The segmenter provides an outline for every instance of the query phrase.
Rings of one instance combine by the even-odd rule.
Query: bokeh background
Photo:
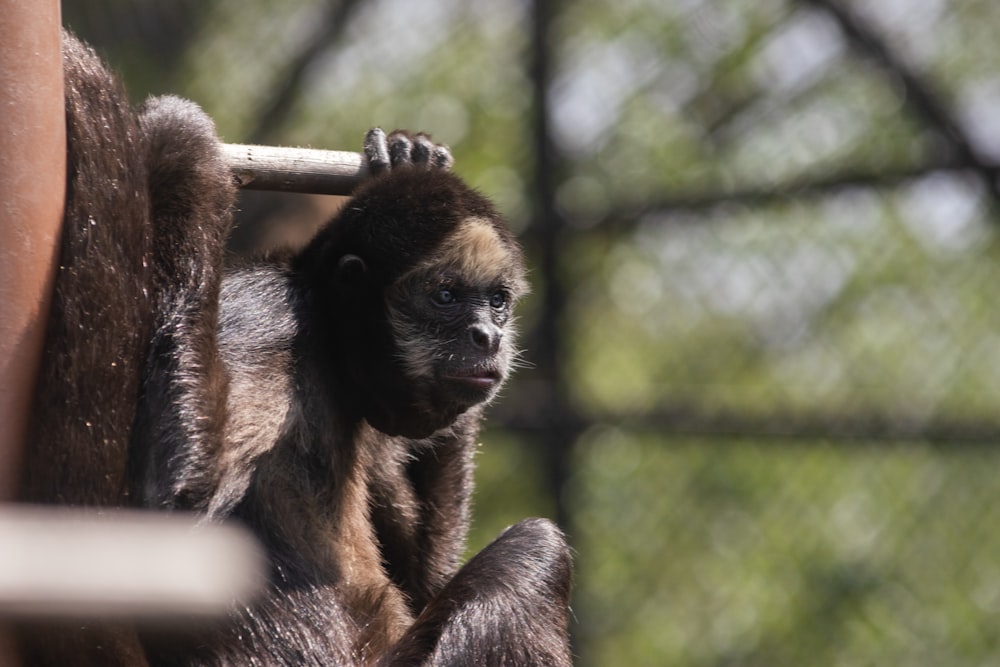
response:
[[[171,92],[195,99],[215,118],[224,140],[356,150],[369,126],[423,128],[453,147],[459,173],[496,200],[530,251],[534,292],[521,313],[526,363],[493,411],[481,447],[473,550],[508,524],[530,514],[558,518],[578,554],[573,633],[579,665],[774,666],[825,665],[1000,666],[1000,303],[1000,4],[992,0],[312,0],[66,0],[63,19],[121,71],[135,97]],[[233,252],[302,241],[339,203],[331,198],[257,194],[243,198]]]

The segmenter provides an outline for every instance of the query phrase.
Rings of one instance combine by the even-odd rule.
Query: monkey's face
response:
[[[330,348],[337,369],[335,373],[354,409],[375,428],[387,434],[419,438],[451,425],[460,414],[493,398],[509,374],[516,354],[512,308],[527,288],[523,258],[518,244],[490,202],[451,173],[403,168],[367,182],[341,212],[296,259],[296,269],[304,282],[320,296],[316,318],[336,341]]]
[[[473,406],[493,399],[509,374],[516,354],[512,309],[526,286],[519,252],[500,236],[488,220],[468,218],[424,261],[401,277],[386,294],[387,312],[404,381],[414,387],[413,398],[419,409],[448,421]]]

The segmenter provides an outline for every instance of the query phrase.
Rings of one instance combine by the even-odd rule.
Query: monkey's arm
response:
[[[225,239],[229,232],[235,189],[229,170],[222,157],[212,121],[195,104],[178,98],[167,97],[150,100],[141,111],[140,121],[149,146],[150,186],[157,321],[145,371],[143,391],[131,447],[132,480],[144,505],[155,507],[204,510],[217,482],[217,462],[225,418],[227,383],[217,347],[216,334]]]
[[[459,567],[465,548],[473,483],[473,457],[480,409],[476,408],[462,417],[451,427],[423,440],[396,439],[397,445],[406,451],[406,460],[388,474],[374,474],[372,482],[373,509],[372,517],[390,575],[409,597],[412,608],[418,612],[439,592]],[[381,473],[389,472],[382,466]]]

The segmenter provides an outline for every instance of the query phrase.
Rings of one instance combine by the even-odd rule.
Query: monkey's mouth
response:
[[[443,375],[443,379],[448,382],[473,391],[488,392],[501,383],[502,379],[502,375],[498,370],[489,368],[468,368],[451,371]]]

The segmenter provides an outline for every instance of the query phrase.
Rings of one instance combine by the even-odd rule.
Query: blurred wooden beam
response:
[[[250,598],[266,579],[265,559],[255,540],[247,532],[234,526],[202,523],[194,515],[127,510],[47,508],[27,505],[0,506],[0,617],[14,619],[47,617],[68,618],[126,617],[159,619],[221,614],[237,602]]]

